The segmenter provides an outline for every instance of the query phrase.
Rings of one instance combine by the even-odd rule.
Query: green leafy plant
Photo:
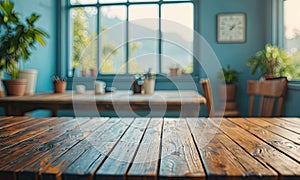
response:
[[[231,69],[230,65],[229,66],[228,64],[226,68],[222,68],[220,72],[219,70],[218,77],[220,80],[224,80],[226,84],[234,84],[238,82],[238,72],[236,70],[232,69]]]
[[[36,42],[44,46],[46,45],[45,38],[49,37],[45,31],[35,26],[35,22],[41,17],[33,12],[24,22],[20,20],[20,14],[14,10],[14,3],[7,0],[3,0],[5,1],[0,1],[0,27],[1,31],[0,38],[0,70],[5,70],[11,77],[11,79],[17,79],[19,72],[19,60],[21,59],[25,62],[29,59],[32,49],[35,48]]]
[[[251,72],[252,75],[256,74],[256,73],[259,68],[261,72],[265,75],[271,75],[274,77],[285,76],[287,72],[290,68],[288,64],[290,57],[286,55],[284,50],[279,50],[279,48],[271,45],[272,44],[267,44],[264,49],[255,53],[256,54],[249,59],[248,58],[246,65],[252,67]]]

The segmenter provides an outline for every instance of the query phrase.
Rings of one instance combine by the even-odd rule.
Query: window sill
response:
[[[182,81],[186,82],[190,82],[194,81],[195,82],[199,82],[199,78],[198,76],[186,75],[182,75],[171,77],[172,76],[157,75],[155,79],[159,82],[182,82]],[[117,81],[123,81],[121,82],[128,81],[132,81],[134,76],[132,75],[102,75],[104,76],[99,76],[98,75],[97,80],[102,81],[108,82]],[[68,80],[66,81],[71,82],[74,80],[76,80],[76,82],[80,82],[80,81],[84,82],[88,82],[95,81],[96,79],[95,77],[70,77],[66,79]]]
[[[300,91],[300,81],[290,81],[288,84],[288,90],[295,90]]]
[[[188,76],[190,75],[171,77],[169,76],[157,75],[156,80],[156,89],[158,90],[183,89],[181,90],[188,89],[193,89],[197,88],[199,81],[199,77],[197,76]],[[106,76],[99,76],[98,75],[97,80],[105,82],[107,87],[108,87],[112,86],[117,88],[118,89],[130,89],[133,80],[133,76],[131,75],[124,75],[116,76],[112,75],[108,75]],[[77,77],[73,78],[68,78],[67,81],[67,89],[71,89],[73,88],[77,85],[85,85],[88,90],[93,88],[95,79],[97,78],[89,77]]]

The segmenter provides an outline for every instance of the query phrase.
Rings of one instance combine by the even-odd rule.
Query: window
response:
[[[193,45],[194,15],[194,2],[190,0],[69,0],[67,7],[68,11],[68,19],[69,25],[67,30],[68,38],[67,48],[68,64],[68,75],[72,77],[74,66],[84,72],[92,68],[96,68],[101,75],[124,74],[130,74],[143,73],[149,69],[159,74],[169,74],[169,67],[176,66],[186,73],[194,74]]]
[[[284,11],[284,19],[283,17],[284,25],[284,47],[287,51],[288,55],[292,56],[291,57],[291,62],[293,69],[291,69],[291,76],[292,80],[300,80],[300,20],[299,22],[300,17],[300,13],[299,9],[300,5],[300,1],[298,0],[285,0],[283,5]]]

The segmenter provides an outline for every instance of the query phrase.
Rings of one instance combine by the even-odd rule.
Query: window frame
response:
[[[284,1],[287,1],[285,0],[272,0],[272,43],[282,49],[284,49],[285,39],[285,37],[284,32],[285,34],[284,25],[284,10],[285,12],[284,5]],[[300,85],[300,79],[292,79],[294,80],[289,80],[289,87],[290,85],[297,86],[299,90],[300,88],[299,83]]]
[[[94,7],[99,9],[103,6],[116,5],[125,5],[127,9],[130,5],[134,5],[157,4],[160,9],[163,4],[171,4],[192,3],[194,12],[193,17],[193,21],[194,31],[199,33],[199,3],[197,0],[169,1],[165,1],[161,0],[150,2],[138,2],[114,3],[105,3],[105,5],[100,5],[99,1],[96,6],[94,4],[71,5],[69,0],[62,0],[58,5],[57,11],[58,17],[57,22],[58,32],[57,30],[58,38],[57,45],[58,49],[57,56],[57,67],[56,74],[70,78],[73,78],[70,75],[69,62],[72,61],[71,53],[70,48],[71,47],[69,38],[70,38],[69,34],[70,20],[69,13],[71,8],[78,7]],[[132,74],[128,74],[128,66],[125,74],[100,74],[99,72],[97,78],[102,79],[110,80],[116,76],[122,76],[132,78]],[[200,69],[200,65],[194,54],[193,59],[193,72],[191,73],[191,77],[199,79]],[[160,80],[164,80],[164,79],[168,81],[169,77],[166,78],[165,74],[157,74],[157,79]],[[159,35],[158,53],[161,54],[161,50],[162,42],[160,32]],[[196,49],[198,43],[194,41],[193,50],[195,54],[200,49]],[[159,55],[157,60],[161,63],[161,55]],[[97,19],[99,22],[100,15],[98,11],[97,15]],[[159,12],[159,19],[161,18],[161,14]],[[126,54],[126,61],[128,61],[128,57]],[[161,71],[161,64],[158,69]],[[126,48],[126,53],[128,53],[128,48]],[[129,33],[126,33],[127,38]],[[128,23],[128,18],[126,19],[127,23]],[[174,78],[177,79],[183,79],[181,78]],[[97,32],[99,29],[97,26]],[[160,25],[160,19],[159,22]]]

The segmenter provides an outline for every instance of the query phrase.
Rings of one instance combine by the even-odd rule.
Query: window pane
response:
[[[72,5],[83,4],[93,4],[97,3],[97,0],[72,0],[70,1]]]
[[[158,5],[133,5],[129,7],[129,60],[128,64],[129,68],[129,73],[133,74],[138,73],[143,73],[151,68],[153,72],[159,72],[158,53]]]
[[[126,73],[126,15],[126,6],[106,6],[101,8],[101,24],[100,45],[101,49],[100,66],[100,72],[103,74],[122,74]]]
[[[88,8],[75,8],[71,9],[70,14],[71,27],[70,28],[70,41],[71,47],[70,51],[72,62],[70,65],[70,70],[74,67],[78,67],[82,70],[86,70],[96,67],[97,61],[96,62],[97,56],[97,46],[94,42],[97,37],[96,28],[97,22],[96,24],[96,20],[97,8],[86,7]]]
[[[300,13],[299,9],[300,5],[300,1],[298,0],[287,0],[285,1],[284,2],[284,22],[285,34],[284,32],[285,39],[284,46],[288,53],[292,57],[291,61],[292,67],[294,67],[293,72],[291,72],[291,76],[295,81],[295,79],[300,80],[300,28],[300,20],[299,22],[300,17]]]
[[[182,4],[170,4],[162,5],[162,72],[168,74],[170,68],[175,66],[179,67],[180,71],[184,71],[184,73],[192,73],[193,69],[193,55],[192,57],[193,51],[193,4],[189,3]],[[184,13],[177,13],[179,12],[186,12]]]
[[[103,3],[123,3],[128,1],[126,0],[101,0],[98,2]]]

